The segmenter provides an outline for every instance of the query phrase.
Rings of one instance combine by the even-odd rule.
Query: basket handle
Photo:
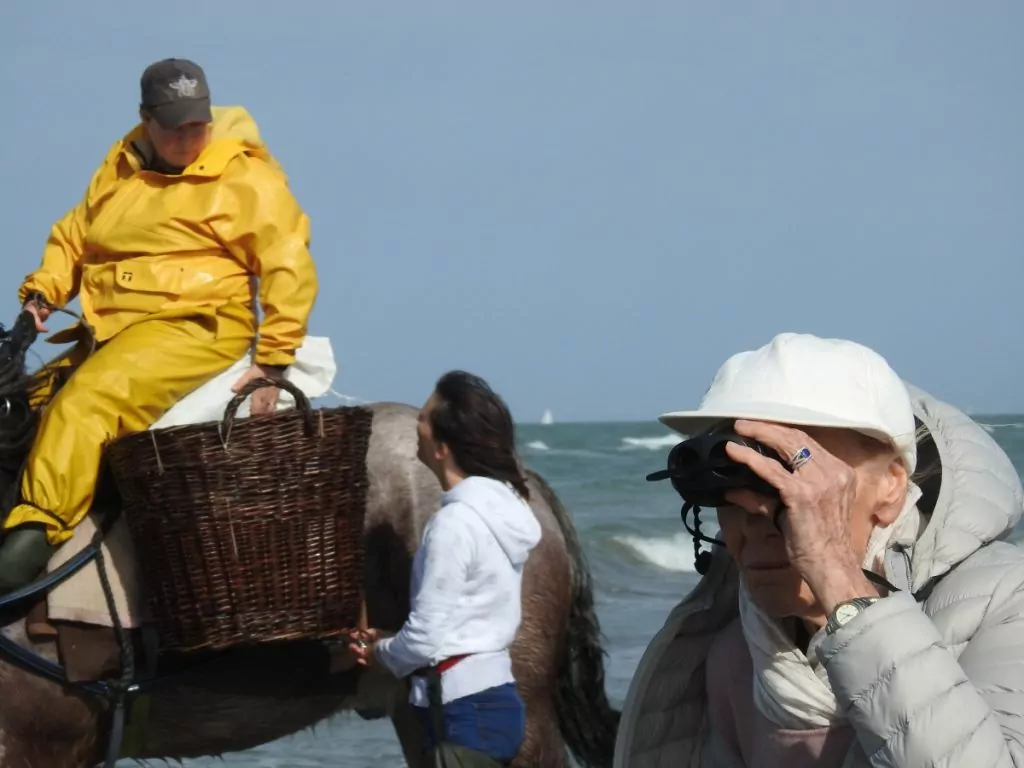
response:
[[[225,441],[230,434],[238,409],[244,400],[257,390],[266,387],[272,387],[284,390],[290,393],[296,399],[296,408],[302,412],[308,433],[312,434],[314,430],[312,407],[308,396],[300,389],[292,383],[284,379],[274,379],[267,377],[261,377],[251,381],[237,394],[233,397],[226,407],[224,416],[221,426],[221,434],[225,436]]]

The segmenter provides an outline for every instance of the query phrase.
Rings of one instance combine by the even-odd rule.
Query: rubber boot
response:
[[[47,541],[45,530],[41,527],[23,526],[14,529],[6,533],[0,545],[0,594],[9,592],[31,583],[41,572],[57,549]]]

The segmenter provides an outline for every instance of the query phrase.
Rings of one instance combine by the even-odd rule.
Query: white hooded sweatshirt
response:
[[[521,620],[521,576],[529,553],[541,538],[541,528],[529,505],[506,483],[479,476],[470,476],[443,495],[443,506],[428,522],[412,565],[410,616],[398,634],[375,643],[376,656],[397,678],[407,677],[418,668],[434,665],[454,655],[470,655],[441,674],[444,703],[513,681],[509,650]],[[410,702],[417,706],[428,706],[425,679],[415,675],[411,680]]]

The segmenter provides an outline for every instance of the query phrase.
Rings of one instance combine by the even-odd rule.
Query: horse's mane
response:
[[[8,360],[0,360],[0,398],[15,398],[25,396],[30,382],[31,377],[27,374],[23,355],[16,355]]]
[[[35,435],[37,418],[35,413],[30,409],[28,396],[32,378],[26,371],[25,357],[27,351],[12,343],[11,335],[3,334],[7,337],[0,343],[0,461],[4,460],[8,462],[23,459],[30,447]],[[4,333],[0,326],[0,334]]]

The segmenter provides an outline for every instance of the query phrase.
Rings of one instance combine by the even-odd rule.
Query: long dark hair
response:
[[[516,451],[514,423],[506,403],[481,377],[459,370],[445,373],[435,385],[436,403],[430,413],[430,422],[435,440],[448,446],[458,467],[468,475],[482,476],[509,483],[523,499],[529,500],[529,489]]]

